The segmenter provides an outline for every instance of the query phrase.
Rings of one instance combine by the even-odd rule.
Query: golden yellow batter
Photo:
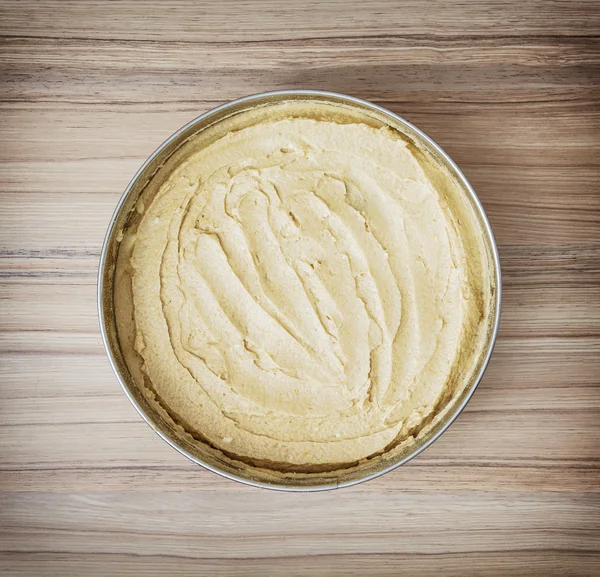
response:
[[[390,130],[300,117],[260,123],[231,133],[186,157],[152,198],[138,202],[135,223],[125,230],[120,250],[115,300],[122,347],[134,377],[182,429],[239,460],[296,466],[339,465],[359,461],[414,433],[430,418],[448,388],[466,340],[479,337],[483,313],[467,276],[465,247],[452,213],[403,140]]]

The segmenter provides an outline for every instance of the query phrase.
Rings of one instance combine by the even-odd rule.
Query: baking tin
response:
[[[469,182],[455,163],[429,136],[401,117],[381,107],[364,100],[337,93],[309,90],[285,90],[248,96],[217,107],[197,117],[168,138],[146,161],[131,180],[119,202],[110,222],[100,257],[98,280],[98,308],[102,338],[112,367],[126,395],[146,422],[170,445],[194,462],[227,478],[258,487],[288,491],[315,491],[346,487],[375,478],[404,464],[427,448],[451,425],[470,399],[482,377],[490,358],[498,331],[501,302],[501,278],[499,256],[491,227],[481,204]],[[382,123],[388,123],[397,129],[410,141],[423,148],[438,163],[442,164],[468,198],[481,227],[488,256],[491,303],[490,320],[485,348],[471,382],[464,388],[438,422],[402,450],[390,456],[384,454],[353,468],[327,473],[295,474],[278,475],[266,470],[250,470],[245,466],[238,466],[229,459],[220,459],[217,450],[202,447],[198,442],[192,442],[156,411],[148,402],[131,378],[121,353],[117,336],[113,304],[113,277],[120,233],[139,195],[152,177],[185,142],[200,131],[238,113],[261,106],[285,102],[292,100],[305,100],[348,107],[376,118]]]

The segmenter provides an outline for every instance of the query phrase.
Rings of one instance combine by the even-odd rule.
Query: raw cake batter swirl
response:
[[[402,139],[389,129],[300,118],[261,123],[232,133],[193,153],[177,167],[153,198],[137,205],[136,223],[123,232],[117,274],[116,298],[130,299],[129,307],[116,307],[125,359],[138,359],[132,376],[144,383],[149,396],[189,433],[198,435],[233,458],[280,467],[336,466],[355,462],[380,452],[419,429],[432,415],[449,388],[466,338],[473,339],[483,315],[466,272],[466,251],[451,212]]]

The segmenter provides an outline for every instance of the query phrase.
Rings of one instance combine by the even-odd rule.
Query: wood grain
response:
[[[266,1],[90,2],[0,1],[0,527],[0,570],[12,575],[487,575],[599,575],[600,569],[600,4],[596,1],[370,1],[282,2]],[[97,263],[106,226],[121,192],[144,159],[179,126],[217,104],[252,92],[294,87],[334,90],[373,100],[408,118],[435,138],[464,169],[486,208],[499,244],[504,278],[504,305],[499,341],[483,382],[461,417],[431,448],[399,470],[355,488],[315,495],[276,494],[238,485],[192,465],[153,434],[123,395],[102,348],[95,308]]]

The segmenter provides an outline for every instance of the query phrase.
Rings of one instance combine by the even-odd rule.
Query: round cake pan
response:
[[[100,257],[98,280],[98,308],[102,338],[113,369],[126,395],[146,422],[170,445],[194,462],[227,478],[259,487],[290,491],[315,491],[349,486],[377,477],[402,465],[423,451],[447,429],[465,407],[482,377],[490,358],[498,331],[501,301],[501,284],[499,256],[491,228],[481,204],[469,182],[455,163],[429,136],[401,117],[381,107],[364,100],[337,93],[308,90],[286,90],[248,96],[217,107],[197,117],[168,138],[146,161],[131,180],[118,204],[110,222]],[[113,286],[116,257],[123,230],[139,196],[150,181],[167,162],[178,162],[178,153],[186,142],[201,131],[225,119],[249,110],[295,100],[311,101],[345,108],[372,120],[375,124],[391,126],[422,156],[443,169],[460,191],[476,218],[482,239],[488,269],[490,302],[486,341],[476,367],[463,389],[443,408],[435,422],[397,450],[387,452],[343,470],[307,473],[274,473],[266,469],[250,468],[219,455],[218,451],[190,438],[155,410],[131,377],[119,346],[113,302]]]

